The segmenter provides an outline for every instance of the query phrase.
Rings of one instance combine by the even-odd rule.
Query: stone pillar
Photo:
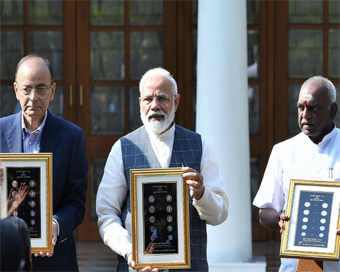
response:
[[[266,265],[262,258],[259,262],[253,258],[252,249],[251,222],[250,169],[248,113],[247,48],[246,0],[198,0],[198,45],[197,68],[197,130],[212,147],[219,163],[224,181],[224,188],[228,195],[230,203],[228,220],[219,226],[208,226],[208,259],[211,272],[223,271],[239,271],[246,272],[265,271]]]

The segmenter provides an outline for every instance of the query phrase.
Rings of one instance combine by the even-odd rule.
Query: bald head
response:
[[[52,67],[48,60],[41,56],[37,54],[29,54],[21,59],[18,64],[16,69],[15,76],[15,82],[17,82],[18,78],[18,73],[19,69],[23,63],[29,60],[32,61],[34,60],[38,62],[41,62],[42,65],[46,65],[49,71],[51,80],[51,84],[55,83],[54,82],[54,75]]]

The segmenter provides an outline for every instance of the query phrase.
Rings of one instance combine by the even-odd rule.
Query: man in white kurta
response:
[[[334,85],[324,78],[319,77],[315,77],[306,81],[301,88],[298,102],[299,124],[302,132],[296,136],[274,146],[268,162],[266,170],[259,190],[253,202],[254,205],[260,208],[260,221],[263,226],[273,230],[279,230],[283,224],[283,220],[289,220],[285,214],[290,181],[292,179],[303,180],[340,181],[340,131],[333,122],[337,110],[337,106],[335,102],[335,90]],[[295,271],[298,263],[298,259],[290,259],[282,258],[281,263],[280,272],[286,272]],[[340,266],[339,262],[324,262],[323,268],[325,272],[336,271],[340,271]],[[326,92],[330,89],[330,93]]]
[[[140,85],[141,99],[140,97],[141,117],[144,125],[154,153],[159,163],[160,167],[165,168],[169,167],[173,150],[176,126],[174,123],[174,113],[178,107],[179,99],[179,94],[177,94],[177,86],[174,80],[169,76],[168,72],[160,68],[156,68],[148,72],[142,78]],[[116,253],[126,258],[130,266],[132,246],[131,241],[131,234],[127,229],[123,227],[121,216],[122,209],[129,189],[124,171],[122,151],[122,143],[120,139],[114,144],[108,157],[101,183],[98,190],[97,199],[97,206],[98,224],[100,233],[104,243],[110,247]],[[189,168],[184,167],[184,177],[188,178],[188,184],[193,201],[192,204],[196,209],[200,219],[211,225],[217,225],[223,222],[228,217],[228,198],[223,189],[222,179],[217,162],[211,147],[202,139],[202,155],[200,163],[200,173],[196,172]],[[162,115],[164,120],[159,120]],[[172,102],[172,95],[174,98]]]

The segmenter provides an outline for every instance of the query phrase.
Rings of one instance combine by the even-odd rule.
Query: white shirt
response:
[[[122,225],[120,216],[122,207],[128,190],[124,172],[120,139],[113,146],[109,155],[106,163],[102,180],[97,193],[96,209],[98,220],[99,231],[104,243],[110,247],[113,251],[124,257],[128,252],[132,250],[131,235]],[[205,220],[207,224],[217,225],[226,220],[228,213],[229,200],[226,194],[223,190],[223,183],[220,171],[214,154],[210,146],[202,139],[202,150],[201,173],[204,178],[205,191],[203,197],[197,201],[193,198],[193,204],[202,220]],[[152,136],[148,133],[153,150],[159,162],[163,168],[169,167],[173,147],[175,126],[172,126],[171,129],[161,135],[160,137]]]
[[[290,180],[292,179],[303,180],[340,181],[340,129],[334,128],[329,134],[324,137],[322,141],[318,144],[313,143],[309,137],[302,132],[296,136],[274,146],[268,162],[260,188],[253,202],[254,205],[260,208],[272,208],[278,211],[285,210],[288,196]],[[297,259],[283,259],[282,257],[280,271],[296,271]],[[324,271],[340,271],[340,262],[324,262]]]

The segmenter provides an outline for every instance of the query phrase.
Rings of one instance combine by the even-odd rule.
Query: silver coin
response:
[[[152,215],[149,219],[150,223],[154,223],[155,221],[155,217],[153,216]]]
[[[153,203],[155,199],[154,196],[150,195],[149,198],[149,202],[152,203]]]
[[[166,208],[166,209],[169,213],[172,212],[173,209],[171,205],[168,205]]]
[[[167,220],[168,222],[172,222],[173,220],[173,218],[170,214],[168,217],[167,215]]]
[[[150,213],[154,213],[155,211],[155,207],[154,206],[150,206],[149,209],[149,210]]]
[[[32,210],[31,209],[30,214],[33,218],[34,217],[36,213],[34,212],[36,211]]]
[[[33,190],[32,189],[29,193],[29,194],[31,197],[35,197],[36,196],[36,192]]]
[[[35,185],[36,184],[34,180],[31,180],[29,183],[30,187],[34,187]]]
[[[18,186],[18,182],[15,180],[13,180],[12,183],[12,187],[17,187]]]
[[[172,200],[172,196],[171,195],[167,195],[166,198],[167,202],[171,202]]]

